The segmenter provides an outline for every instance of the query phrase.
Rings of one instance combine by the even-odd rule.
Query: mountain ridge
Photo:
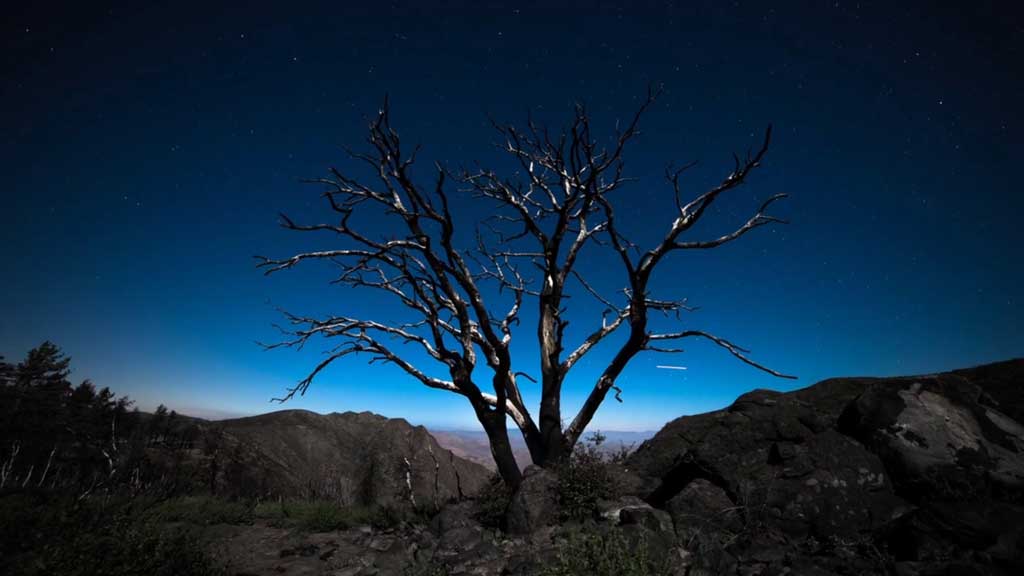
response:
[[[441,503],[474,493],[491,475],[484,467],[460,457],[441,446],[425,427],[366,411],[322,414],[302,409],[287,409],[264,414],[203,423],[210,433],[218,437],[216,452],[222,459],[213,472],[215,490],[247,496],[293,496],[329,498],[351,504]]]

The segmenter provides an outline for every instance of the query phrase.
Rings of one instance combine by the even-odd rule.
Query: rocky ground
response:
[[[582,534],[601,534],[590,554],[609,554],[608,541],[646,558],[646,573],[690,575],[873,574],[1024,574],[1024,393],[1024,361],[1013,361],[949,373],[893,379],[832,379],[790,394],[755,389],[724,410],[677,419],[640,447],[618,470],[622,496],[598,503],[592,519],[567,524],[559,518],[558,478],[550,472],[532,468],[506,510],[504,531],[481,526],[473,501],[449,505],[429,522],[383,530],[366,527],[325,534],[302,534],[260,525],[216,528],[220,554],[237,574],[409,575],[414,574],[567,574],[566,550],[588,551],[571,543]]]
[[[569,465],[552,470],[527,467],[522,485],[514,495],[488,480],[487,470],[440,447],[424,428],[368,414],[318,415],[295,411],[233,421],[206,431],[216,442],[202,449],[174,450],[165,472],[191,465],[199,482],[163,483],[167,491],[97,491],[87,496],[23,484],[0,492],[0,574],[185,574],[200,576],[298,574],[344,576],[552,576],[867,575],[925,576],[1024,575],[1024,359],[946,373],[897,378],[839,378],[789,393],[753,389],[724,410],[675,419],[627,457],[603,454],[597,446],[580,446]]]
[[[634,553],[633,545],[642,540],[652,559],[653,569],[674,567],[665,574],[686,574],[689,553],[673,539],[670,517],[636,500],[635,510],[629,518],[618,519],[619,510],[612,510],[613,517],[603,524],[542,526],[530,534],[516,534],[482,526],[474,517],[474,503],[467,502],[450,506],[426,524],[404,524],[396,528],[378,529],[368,526],[323,533],[311,533],[275,527],[259,522],[252,525],[221,525],[208,528],[204,539],[213,542],[211,551],[233,576],[251,576],[278,574],[352,576],[434,576],[464,574],[492,575],[505,574],[518,575],[559,574],[559,556],[582,534],[606,534],[621,521],[617,529],[623,556]],[[606,536],[600,542],[614,541]]]

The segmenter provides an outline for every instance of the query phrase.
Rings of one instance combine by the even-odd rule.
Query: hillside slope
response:
[[[474,493],[489,478],[489,472],[482,466],[459,457],[441,447],[424,427],[411,425],[403,419],[391,419],[367,412],[358,413],[348,412],[323,415],[301,410],[287,410],[267,414],[210,423],[222,435],[221,462],[216,473],[218,491],[248,495],[321,497],[336,499],[346,503],[383,505],[402,502],[435,504]]]

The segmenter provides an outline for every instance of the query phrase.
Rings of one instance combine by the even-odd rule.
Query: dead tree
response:
[[[338,342],[309,374],[287,392],[282,401],[305,392],[317,375],[333,362],[344,356],[366,354],[374,361],[393,363],[421,384],[465,396],[487,434],[500,475],[513,488],[521,479],[507,435],[507,416],[519,427],[534,463],[546,467],[566,459],[610,390],[620,392],[614,383],[631,359],[641,352],[675,352],[678,340],[704,338],[751,366],[778,377],[791,378],[755,362],[736,343],[697,329],[653,333],[647,319],[652,312],[675,314],[688,310],[685,301],[654,299],[647,288],[655,269],[673,251],[711,249],[733,241],[761,226],[784,222],[766,212],[783,194],[771,195],[741,226],[718,238],[694,241],[683,237],[722,195],[739,187],[760,164],[770,142],[770,126],[759,149],[742,159],[736,156],[732,171],[720,184],[684,203],[679,185],[684,169],[665,171],[676,204],[663,238],[645,251],[628,240],[620,229],[611,196],[626,183],[622,157],[626,144],[638,134],[638,122],[658,94],[650,90],[645,101],[605,148],[592,137],[587,112],[579,105],[569,126],[555,136],[530,121],[523,131],[512,126],[495,126],[502,139],[501,148],[510,155],[518,168],[507,178],[486,169],[452,171],[438,164],[429,187],[418,182],[411,172],[418,148],[407,149],[391,125],[387,100],[369,127],[368,152],[349,152],[352,158],[367,165],[372,175],[369,182],[332,167],[329,176],[311,181],[326,187],[323,196],[335,216],[328,224],[299,224],[282,214],[282,226],[293,231],[334,234],[343,245],[337,249],[299,253],[282,259],[258,257],[266,275],[288,269],[308,260],[327,260],[340,268],[334,284],[387,292],[414,316],[408,323],[390,323],[346,316],[310,317],[287,313],[286,339],[266,347],[301,347],[317,335]],[[530,378],[514,367],[509,347],[525,303],[537,306],[540,388],[539,421],[535,421],[520,394],[520,377]],[[579,413],[564,428],[560,403],[562,384],[574,366],[612,333],[626,331],[625,340],[616,346]],[[609,250],[624,272],[623,298],[618,304],[594,288],[575,268],[582,250],[591,244]],[[596,298],[606,309],[600,325],[573,346],[564,341],[566,288],[570,284]],[[493,215],[475,230],[476,244],[466,251],[458,243],[450,196],[453,182],[468,199],[493,203]],[[362,216],[375,209],[395,223],[390,237],[361,228]],[[415,346],[448,374],[437,378],[413,362],[404,345]],[[473,376],[480,360],[489,368],[489,384]]]

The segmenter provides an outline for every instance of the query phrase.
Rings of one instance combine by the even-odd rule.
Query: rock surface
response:
[[[404,524],[389,531],[363,527],[326,534],[297,534],[265,526],[221,527],[224,555],[235,574],[326,574],[352,576],[402,576],[427,574],[536,575],[553,566],[578,534],[615,536],[581,552],[595,556],[613,549],[663,562],[656,573],[677,576],[743,575],[1007,575],[1024,573],[1024,482],[1022,478],[1024,361],[1014,361],[949,373],[905,378],[835,378],[789,394],[757,389],[742,396],[724,410],[676,419],[636,451],[622,469],[628,494],[598,504],[596,518],[579,524],[558,525],[557,478],[549,471],[530,467],[509,506],[507,533],[480,525],[474,501],[449,504],[426,526]]]
[[[944,374],[890,379],[848,378],[828,380],[788,394],[755,389],[724,410],[676,419],[629,457],[628,466],[642,478],[640,496],[671,513],[677,534],[692,546],[717,547],[722,556],[735,556],[735,567],[727,557],[718,568],[729,573],[778,573],[785,568],[797,573],[885,573],[885,560],[909,574],[927,574],[955,564],[967,574],[1024,574],[1024,429],[1018,419],[1024,414],[1024,361],[1017,360]]]
[[[553,472],[534,466],[528,466],[524,472],[521,486],[512,497],[507,514],[507,527],[509,532],[513,534],[529,534],[545,526],[555,523],[558,519],[557,484],[557,478]]]
[[[980,387],[961,375],[938,375],[898,383],[874,384],[846,408],[840,423],[841,429],[877,453],[903,489],[928,498],[956,498],[976,492],[1020,493],[1024,483],[1024,427],[992,404]]]

